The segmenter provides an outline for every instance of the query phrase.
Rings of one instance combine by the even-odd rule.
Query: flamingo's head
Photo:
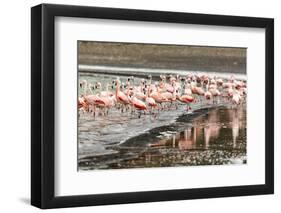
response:
[[[134,81],[134,76],[132,76],[128,78],[128,82],[132,81],[133,83]]]
[[[80,89],[81,88],[87,84],[87,81],[85,79],[79,82]]]
[[[186,80],[186,78],[184,77],[180,77],[180,81],[183,82],[187,81]]]
[[[115,81],[114,79],[112,82],[112,84],[116,86],[119,85],[120,85],[121,82],[118,76]]]
[[[143,94],[145,95],[147,91],[145,90],[147,89],[143,88]]]
[[[102,86],[100,82],[96,82],[95,85],[96,90],[97,89],[101,88],[101,86]]]

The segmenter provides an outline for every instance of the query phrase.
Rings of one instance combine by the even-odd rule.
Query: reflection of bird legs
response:
[[[188,138],[187,137],[187,130],[188,132],[187,128],[185,131],[184,129],[184,138],[186,142]]]

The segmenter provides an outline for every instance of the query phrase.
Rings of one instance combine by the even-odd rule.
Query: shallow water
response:
[[[204,104],[204,109],[198,104],[192,104],[193,113],[187,113],[185,105],[179,105],[177,109],[165,110],[151,114],[141,115],[140,119],[137,115],[128,112],[120,113],[120,110],[115,109],[111,109],[108,116],[98,116],[94,117],[89,113],[80,114],[78,124],[78,169],[80,170],[151,167],[172,166],[209,165],[234,164],[242,164],[246,163],[246,106],[243,105],[238,108],[234,108],[222,102],[218,104],[208,103]],[[102,75],[94,76],[83,76],[79,79],[87,79],[87,81],[93,83],[97,80],[103,84],[116,78],[116,76]],[[125,79],[125,77],[121,77],[121,81]]]
[[[200,110],[192,115],[188,114],[182,115],[172,124],[154,128],[142,134],[128,139],[124,142],[120,144],[114,144],[114,140],[118,141],[118,137],[113,137],[108,145],[101,145],[103,141],[93,146],[91,144],[88,148],[93,151],[89,156],[84,156],[79,159],[79,169],[82,170],[108,168],[135,168],[148,167],[171,166],[202,165],[239,164],[246,163],[246,118],[245,107],[237,109],[230,109],[224,108]]]

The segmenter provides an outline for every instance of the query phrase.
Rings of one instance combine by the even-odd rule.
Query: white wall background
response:
[[[30,189],[30,7],[43,2],[35,0],[23,1],[10,0],[1,2],[0,22],[1,24],[0,39],[0,70],[1,74],[0,89],[1,98],[0,111],[1,132],[0,161],[1,168],[0,183],[0,212],[39,212],[40,210],[29,205]],[[281,105],[279,92],[281,89],[281,76],[279,70],[281,66],[279,58],[281,54],[280,38],[281,36],[281,17],[279,1],[268,0],[266,1],[250,1],[240,0],[230,1],[218,0],[206,1],[198,0],[194,1],[180,0],[163,1],[159,0],[150,1],[138,0],[133,1],[127,0],[121,0],[117,1],[111,0],[104,1],[100,0],[82,0],[78,1],[70,0],[60,0],[54,1],[45,0],[44,3],[51,3],[66,4],[113,7],[158,10],[218,14],[250,16],[271,17],[275,18],[275,57],[276,61],[275,66],[275,132],[277,133],[281,127],[280,112]],[[123,212],[123,213],[135,211],[143,212],[154,211],[170,212],[174,211],[181,212],[236,212],[252,212],[257,211],[266,212],[275,212],[280,207],[281,191],[281,170],[280,166],[281,158],[281,154],[280,135],[275,134],[275,195],[195,200],[189,201],[180,201],[137,204],[115,205],[107,206],[49,210],[52,212],[90,212],[94,211],[103,212]]]

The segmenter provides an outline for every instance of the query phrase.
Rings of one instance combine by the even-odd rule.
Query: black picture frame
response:
[[[85,206],[98,205],[130,203],[164,201],[175,200],[237,196],[268,194],[274,193],[274,19],[266,18],[215,15],[141,10],[119,9],[96,7],[74,6],[46,4],[42,4],[31,8],[31,204],[37,207],[45,209],[50,208]],[[141,21],[150,22],[175,23],[209,25],[246,27],[255,28],[264,28],[266,33],[265,63],[265,96],[266,103],[265,110],[265,127],[265,184],[257,185],[235,186],[216,187],[212,188],[184,189],[156,191],[122,193],[62,196],[58,197],[54,196],[55,182],[54,157],[55,143],[54,145],[55,121],[55,88],[54,81],[55,75],[54,62],[55,58],[54,29],[54,25],[55,17],[68,17],[93,18],[107,19]]]

